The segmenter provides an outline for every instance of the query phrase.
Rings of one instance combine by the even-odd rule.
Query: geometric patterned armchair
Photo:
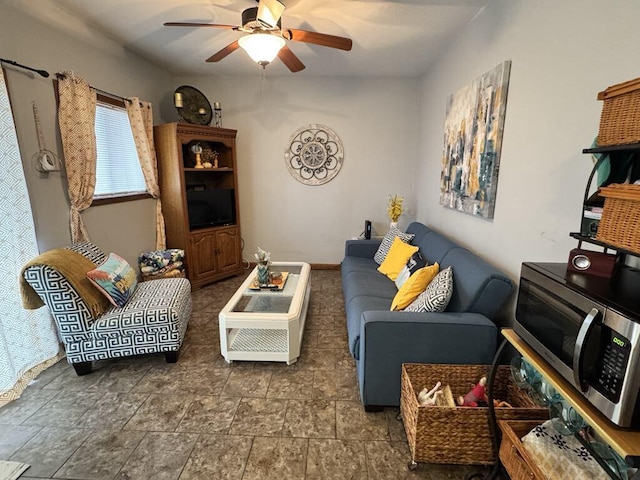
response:
[[[26,281],[49,308],[54,318],[60,338],[64,345],[68,362],[73,365],[78,376],[91,373],[91,361],[104,359],[163,352],[168,363],[176,362],[192,311],[191,290],[189,280],[182,278],[167,278],[138,283],[137,287],[123,307],[111,306],[102,314],[94,319],[89,306],[62,274],[50,265],[33,265],[24,269],[23,276]],[[67,248],[83,255],[97,265],[101,264],[107,256],[98,247],[90,242],[81,242]]]

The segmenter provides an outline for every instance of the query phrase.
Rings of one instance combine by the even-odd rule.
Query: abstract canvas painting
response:
[[[499,167],[511,62],[505,61],[449,97],[447,102],[442,163],[440,205],[487,219],[493,219],[496,198]]]

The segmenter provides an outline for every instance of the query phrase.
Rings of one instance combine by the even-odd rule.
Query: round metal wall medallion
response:
[[[285,150],[285,162],[290,174],[301,183],[308,185],[320,185],[328,182],[334,178],[341,169],[344,155],[342,143],[336,133],[327,126],[316,124],[311,124],[295,131],[291,136]]]

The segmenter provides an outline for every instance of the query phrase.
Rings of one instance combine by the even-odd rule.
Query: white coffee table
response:
[[[234,360],[257,361],[281,361],[291,364],[298,360],[309,302],[310,284],[310,264],[302,262],[273,262],[270,271],[289,272],[283,290],[251,290],[250,288],[256,275],[256,268],[246,279],[219,314],[219,323],[221,352],[228,364]]]

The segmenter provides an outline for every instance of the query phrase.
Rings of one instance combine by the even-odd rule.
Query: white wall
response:
[[[560,2],[549,0],[490,0],[488,5],[464,31],[422,79],[421,143],[415,189],[418,197],[418,219],[450,235],[504,270],[517,282],[522,261],[566,262],[569,251],[578,245],[568,234],[579,229],[583,194],[592,165],[591,157],[581,153],[583,148],[589,147],[597,133],[602,102],[596,100],[597,93],[607,87],[639,76],[640,52],[640,30],[636,27],[640,13],[640,3],[628,0],[564,0]],[[439,206],[439,187],[446,99],[449,95],[505,60],[512,62],[494,221],[487,221]]]
[[[36,227],[36,233],[41,251],[66,245],[70,242],[69,207],[65,173],[59,172],[45,174],[37,172],[32,161],[33,155],[38,152],[38,144],[31,102],[37,103],[47,149],[54,151],[61,157],[61,148],[57,125],[57,111],[52,80],[55,72],[70,70],[85,77],[92,86],[120,96],[138,96],[153,103],[156,108],[155,115],[158,120],[162,106],[171,106],[171,76],[124,49],[116,46],[106,38],[88,37],[79,38],[66,35],[57,30],[6,4],[0,4],[0,56],[35,68],[48,70],[51,75],[48,79],[6,65],[7,80]],[[155,200],[140,200],[129,202],[89,208],[83,215],[91,240],[107,251],[116,251],[135,266],[138,252],[155,248]]]
[[[338,264],[344,255],[344,240],[362,233],[365,218],[374,221],[374,234],[385,234],[390,221],[386,217],[386,202],[389,194],[396,193],[407,197],[407,205],[411,207],[418,144],[419,94],[419,79],[310,78],[261,76],[257,69],[255,77],[199,77],[179,78],[175,85],[188,84],[200,89],[211,103],[218,101],[222,104],[223,127],[238,129],[237,142],[241,225],[242,235],[245,241],[244,258],[250,259],[258,246],[271,252],[273,260],[301,260],[317,263]],[[285,167],[284,152],[291,134],[299,128],[309,124],[322,124],[328,126],[341,138],[344,149],[344,162],[341,172],[331,181],[321,186],[307,186],[294,179]],[[175,114],[163,121],[176,121]]]

